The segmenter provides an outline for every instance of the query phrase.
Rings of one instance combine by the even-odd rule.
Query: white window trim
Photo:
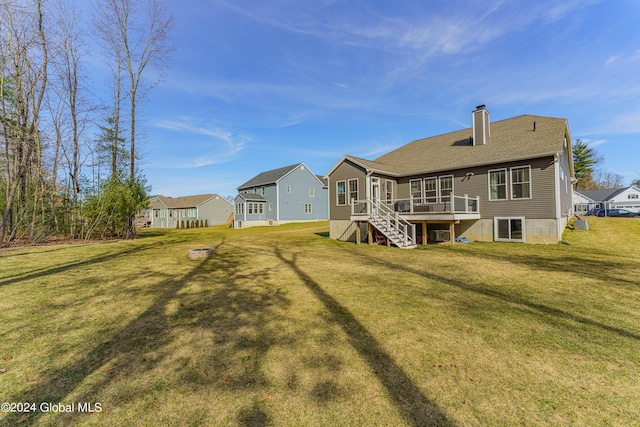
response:
[[[305,203],[304,210],[306,215],[307,214],[312,214],[312,203]],[[307,209],[308,206],[308,211]]]
[[[347,204],[347,196],[348,198],[347,189],[347,184],[346,180],[341,180],[336,182],[336,205],[339,206],[346,206]],[[340,204],[339,199],[339,190],[338,190],[340,183],[344,183],[344,194],[345,202]]]
[[[315,199],[315,188],[313,187],[309,187],[309,198],[313,199],[314,197]]]
[[[522,200],[529,200],[533,199],[533,187],[532,182],[531,165],[526,165],[524,166],[514,166],[509,169],[509,181],[510,199],[515,201]],[[529,172],[529,179],[528,183],[529,187],[529,197],[525,198],[524,197],[516,198],[513,197],[513,183],[512,174],[514,169],[524,169],[527,168]]]
[[[410,180],[409,181],[409,189],[410,197],[412,197],[413,199],[414,196],[412,192],[412,182],[419,182],[420,184],[420,189],[419,194],[420,194],[419,198],[421,199],[424,198],[424,186],[423,179],[412,179]]]
[[[526,222],[525,217],[494,217],[494,241],[505,242],[526,242]],[[512,239],[510,238],[506,239],[498,237],[498,220],[522,220],[522,239]]]
[[[438,177],[438,186],[437,184],[438,197],[443,197],[441,193],[442,188],[441,184],[441,180],[444,178],[450,178],[451,180],[450,197],[453,197],[455,193],[454,184],[455,180],[454,179],[454,175],[444,175]],[[424,185],[423,187],[423,194],[424,192]]]
[[[425,202],[427,202],[437,200],[439,193],[439,186],[438,177],[428,177],[423,179],[423,183],[422,192],[424,199],[425,197]],[[434,191],[434,190],[427,190],[427,182],[435,182],[435,191],[435,196],[427,196],[427,191]]]
[[[509,200],[509,193],[511,190],[509,184],[509,171],[505,168],[498,169],[492,169],[487,172],[488,186],[488,201],[492,202],[497,201],[505,201]],[[504,182],[505,190],[505,198],[503,199],[498,198],[494,199],[491,198],[491,172],[499,172],[502,171],[505,173],[505,184]]]
[[[351,182],[354,181],[356,182],[356,192],[355,190],[356,195],[355,200],[359,200],[359,183],[357,178],[353,179],[349,179],[347,182],[346,192],[347,202],[348,205],[351,205],[352,202],[350,186]]]
[[[287,194],[291,194],[291,185],[286,185],[286,192]]]
[[[394,188],[393,181],[391,180],[385,180],[385,196],[387,201],[391,201],[393,200],[394,192]],[[389,198],[388,196],[390,193],[391,197]],[[390,192],[389,190],[390,187]]]

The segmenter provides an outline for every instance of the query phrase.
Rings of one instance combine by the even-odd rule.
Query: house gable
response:
[[[350,239],[358,235],[354,221],[368,221],[367,214],[375,221],[379,221],[375,216],[383,203],[405,219],[422,225],[422,235],[428,232],[427,221],[436,226],[444,221],[452,231],[454,226],[474,239],[493,240],[495,227],[507,225],[521,227],[520,237],[510,240],[546,243],[557,242],[572,211],[572,187],[574,173],[571,152],[571,137],[566,119],[532,115],[526,115],[491,123],[483,105],[473,113],[474,127],[411,142],[373,160],[368,160],[346,155],[328,172],[330,196],[330,236],[340,239]],[[350,203],[353,198],[350,194],[355,194],[362,201],[355,206]],[[357,192],[350,191],[357,186]]]

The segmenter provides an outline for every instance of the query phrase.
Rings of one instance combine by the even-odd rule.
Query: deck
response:
[[[379,202],[385,205],[391,211],[398,214],[404,220],[412,222],[417,221],[454,221],[480,219],[480,206],[478,197],[459,196],[452,195],[443,197],[414,199],[415,198],[403,199],[394,199]],[[350,219],[354,221],[367,221],[373,212],[375,214],[375,206],[370,200],[352,200],[351,205],[351,215]]]

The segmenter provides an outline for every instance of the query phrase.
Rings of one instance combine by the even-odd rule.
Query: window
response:
[[[236,214],[240,215],[244,215],[244,204],[242,203],[236,205]]]
[[[264,196],[265,194],[265,187],[263,187],[265,186],[261,187],[261,191],[260,194]]]
[[[489,200],[507,200],[506,168],[499,170],[495,170],[489,171]]]
[[[391,201],[393,198],[393,181],[389,180],[386,180],[385,183],[385,193],[386,199],[387,201]]]
[[[305,215],[306,214],[311,214],[312,212],[312,204],[310,203],[305,203],[304,208]]]
[[[187,209],[187,216],[190,217],[196,217],[197,213],[197,210],[194,208],[191,208]]]
[[[439,177],[440,189],[440,197],[446,200],[450,200],[453,193],[453,176],[443,176]]]
[[[436,200],[437,196],[437,178],[433,177],[434,178],[425,178],[424,182],[425,190],[425,194],[426,202],[432,202]]]
[[[352,179],[348,181],[349,189],[349,196],[348,203],[351,204],[353,200],[358,200],[358,180],[356,179]]]
[[[158,209],[154,209],[154,215],[157,219],[159,216],[159,211]]]
[[[268,208],[269,211],[273,211],[273,203],[269,203]]]
[[[509,241],[524,242],[525,238],[525,230],[524,226],[525,220],[522,216],[518,218],[495,218],[494,223],[494,240],[499,241]]]
[[[410,194],[413,199],[418,203],[422,203],[422,180],[417,179],[419,180],[410,180]]]
[[[264,204],[262,203],[248,203],[248,213],[251,214],[263,214],[264,210]]]
[[[523,167],[511,168],[511,187],[512,199],[527,199],[531,198],[530,166],[525,166]]]
[[[173,209],[169,209],[169,217],[173,217]]]
[[[628,197],[628,199],[639,199],[639,195],[637,194],[629,194]]]
[[[309,198],[314,198],[315,196],[315,189],[312,187],[310,187],[309,190]]]
[[[286,187],[286,193],[289,194],[291,193],[291,187],[292,186],[288,185]]]
[[[346,205],[346,181],[338,181],[336,184],[336,195],[337,199],[336,201],[337,205]]]

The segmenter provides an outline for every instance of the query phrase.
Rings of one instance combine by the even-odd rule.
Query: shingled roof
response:
[[[169,209],[180,209],[193,208],[210,199],[218,195],[214,194],[203,194],[201,195],[197,195],[180,197],[174,198],[161,195],[155,197],[151,199],[150,204],[151,208],[160,208],[157,202],[160,201]]]
[[[237,188],[240,191],[244,189],[256,187],[275,183],[294,170],[302,165],[317,178],[320,183],[325,186],[328,185],[326,180],[321,176],[313,174],[307,166],[302,163],[298,163],[293,165],[283,167],[263,172],[254,177]]]
[[[351,156],[346,157],[370,170],[396,176],[407,176],[477,166],[548,156],[563,152],[564,138],[568,131],[567,119],[530,115],[521,116],[491,123],[489,140],[486,144],[474,146],[471,139],[472,133],[471,128],[414,141],[371,161]]]
[[[296,164],[279,168],[263,172],[254,177],[240,186],[239,185],[238,190],[241,190],[245,188],[260,186],[269,184],[273,184],[296,168],[303,163],[298,163]]]

